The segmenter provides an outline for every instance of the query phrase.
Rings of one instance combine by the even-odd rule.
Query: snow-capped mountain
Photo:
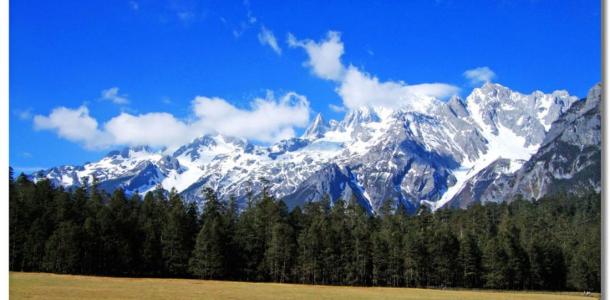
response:
[[[454,207],[466,207],[474,202],[497,202],[513,199],[519,195],[527,199],[538,199],[546,195],[561,192],[566,192],[579,194],[589,191],[601,191],[601,119],[600,115],[601,85],[598,84],[591,89],[586,99],[573,103],[567,111],[559,116],[551,125],[536,153],[527,160],[519,163],[523,167],[513,168],[514,161],[499,159],[488,166],[468,181],[465,187],[452,199],[448,205]]]
[[[223,197],[233,196],[242,199],[261,190],[265,180],[269,182],[271,193],[282,198],[292,207],[327,196],[333,201],[339,198],[348,199],[353,197],[372,212],[380,208],[384,201],[400,202],[412,212],[422,204],[437,209],[446,205],[463,206],[480,201],[503,200],[522,191],[537,199],[552,189],[539,185],[535,193],[524,187],[533,167],[530,159],[540,159],[542,150],[557,146],[559,140],[579,138],[580,134],[568,134],[567,130],[587,131],[588,143],[599,148],[599,132],[590,132],[594,126],[588,120],[590,113],[581,111],[586,107],[595,107],[590,100],[583,102],[563,91],[546,94],[538,91],[528,95],[516,92],[498,84],[488,83],[473,91],[464,101],[456,96],[445,102],[432,98],[397,109],[365,107],[349,111],[341,121],[326,121],[318,114],[301,137],[284,140],[269,146],[256,145],[242,139],[218,135],[204,135],[170,153],[141,147],[112,152],[98,162],[77,167],[64,166],[47,170],[39,174],[63,186],[79,186],[84,177],[97,176],[103,189],[111,190],[122,186],[129,192],[145,193],[160,185],[166,189],[176,188],[188,201],[202,201],[202,187],[211,186]],[[553,176],[571,170],[552,169]],[[599,95],[599,86],[590,93],[589,98]],[[574,120],[581,120],[585,125],[573,125]],[[468,192],[474,190],[487,192],[483,193]],[[578,159],[592,159],[590,155]]]

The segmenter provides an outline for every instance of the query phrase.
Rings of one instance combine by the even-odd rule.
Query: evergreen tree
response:
[[[446,287],[449,286],[455,286],[459,279],[460,269],[459,260],[455,259],[459,256],[459,242],[453,233],[449,229],[447,224],[438,224],[439,226],[434,231],[429,247],[430,247],[429,252],[431,256],[430,277],[430,284],[434,286]]]
[[[26,236],[26,224],[28,221],[28,217],[26,203],[32,201],[27,201],[26,199],[33,196],[33,185],[22,173],[15,183],[9,177],[9,266],[10,270],[23,270],[24,255],[24,251],[23,247]]]
[[[72,204],[71,209],[72,207],[71,215],[73,219],[75,224],[83,224],[83,223],[87,216],[87,204],[88,198],[87,193],[85,188],[81,186],[75,189],[72,195]]]
[[[372,273],[372,284],[378,286],[382,286],[386,285],[386,281],[389,277],[388,272],[388,267],[387,254],[389,251],[389,245],[391,233],[391,229],[392,199],[386,199],[379,211],[379,217],[374,219],[374,225],[372,235],[372,247],[371,251]]]
[[[351,262],[349,265],[348,274],[348,278],[351,278],[351,283],[359,285],[366,285],[370,284],[371,270],[371,260],[370,253],[372,252],[371,247],[371,232],[369,215],[353,198],[348,207],[348,217],[350,220],[350,229],[352,236],[352,245]]]
[[[236,231],[236,243],[240,249],[238,258],[239,264],[239,271],[240,277],[244,280],[251,281],[259,279],[257,269],[263,258],[263,249],[264,242],[256,224],[257,222],[257,216],[254,202],[249,197],[247,209],[239,215]]]
[[[223,209],[214,191],[206,187],[205,192],[206,201],[202,217],[202,227],[197,237],[196,244],[189,264],[191,273],[196,276],[203,279],[218,279],[224,277],[227,257],[225,257],[226,242],[225,225],[222,215]]]
[[[461,276],[464,287],[471,288],[477,288],[481,286],[481,277],[483,272],[482,267],[482,254],[477,242],[476,237],[472,232],[467,232],[460,242],[459,261],[461,265],[462,272]]]
[[[140,250],[141,270],[144,274],[152,276],[161,275],[163,268],[163,260],[161,250],[161,230],[163,222],[163,213],[160,209],[160,201],[164,201],[164,199],[157,199],[154,193],[148,192],[145,196],[139,213],[138,226],[140,233],[140,241],[141,245]]]
[[[56,187],[41,177],[32,182],[23,173],[15,179],[9,173],[9,267],[11,271],[43,271],[75,274],[188,277],[193,275],[201,278],[353,285],[405,286],[451,286],[471,288],[563,290],[599,291],[601,286],[601,203],[599,194],[591,194],[578,197],[558,194],[532,202],[517,199],[511,203],[475,205],[465,210],[439,210],[433,213],[423,206],[415,215],[408,216],[403,206],[386,201],[376,214],[370,214],[353,198],[347,206],[340,198],[331,204],[329,196],[289,211],[285,204],[271,196],[267,184],[256,199],[249,193],[246,207],[239,211],[235,197],[225,205],[210,188],[206,190],[206,203],[200,218],[196,203],[185,204],[175,190],[167,194],[160,186],[142,199],[136,193],[128,198],[120,188],[110,195],[100,189],[96,178],[71,191]]]
[[[483,264],[485,272],[484,277],[485,283],[485,287],[489,288],[500,289],[508,288],[508,279],[509,259],[507,254],[497,238],[493,238],[488,241],[483,254]]]
[[[555,290],[561,290],[565,288],[566,279],[565,276],[565,259],[560,248],[556,246],[547,238],[543,237],[543,234],[538,234],[533,240],[533,243],[531,247],[529,259],[531,264],[531,276],[529,288],[532,289]]]
[[[258,280],[269,280],[272,272],[269,263],[270,259],[267,258],[268,250],[271,244],[271,240],[273,236],[273,228],[277,223],[286,221],[287,214],[287,210],[284,204],[280,205],[276,200],[269,192],[268,181],[263,180],[264,185],[260,201],[255,206],[255,225],[256,231],[259,236],[260,246],[262,251],[262,255],[259,259],[257,269]]]
[[[351,251],[351,236],[349,232],[347,216],[346,215],[346,203],[341,199],[337,199],[330,210],[328,218],[328,224],[324,234],[324,249],[323,253],[324,265],[327,272],[328,283],[333,284],[345,284],[345,275],[347,270],[346,266],[349,262]]]
[[[104,253],[104,242],[102,239],[102,235],[100,221],[100,217],[107,214],[102,212],[105,206],[102,195],[97,188],[97,180],[94,176],[93,183],[89,188],[89,198],[86,205],[86,209],[85,220],[83,226],[83,242],[81,246],[82,247],[83,271],[86,274],[104,274],[103,262],[105,258]],[[84,188],[88,186],[88,180],[84,178]]]
[[[73,274],[79,272],[80,268],[79,264],[81,260],[79,243],[80,241],[80,231],[78,227],[70,221],[66,221],[59,224],[59,226],[46,242],[43,269],[50,272]]]
[[[372,262],[372,285],[378,286],[382,286],[386,285],[386,281],[388,278],[388,268],[387,253],[389,252],[389,248],[387,232],[382,229],[378,229],[373,232],[372,243],[371,264]]]
[[[164,267],[168,275],[175,276],[183,276],[187,273],[187,269],[190,249],[188,247],[188,241],[191,237],[186,236],[188,232],[187,229],[187,213],[182,200],[175,189],[171,189],[169,197],[169,203],[166,222],[165,221],[161,236],[162,251],[162,255],[164,263]]]
[[[276,222],[272,228],[272,236],[265,257],[270,273],[271,280],[275,282],[284,282],[288,281],[293,261],[295,246],[292,227],[286,222]]]
[[[416,218],[409,220],[412,230],[408,231],[405,237],[405,252],[404,265],[405,279],[409,287],[425,287],[430,284],[429,277],[430,260],[429,247],[430,242],[432,218],[428,209],[423,206],[418,212]]]
[[[308,283],[319,284],[323,283],[322,272],[323,267],[324,231],[326,225],[324,210],[320,202],[310,202],[305,205],[304,210],[305,217],[303,224],[304,227],[298,238],[299,252],[298,265],[299,263],[299,275],[301,282]]]
[[[240,272],[239,268],[240,264],[239,256],[240,258],[239,238],[237,231],[239,219],[239,211],[237,199],[231,196],[222,215],[223,221],[225,228],[224,228],[226,237],[225,242],[226,242],[224,251],[227,258],[225,267],[226,267],[225,277],[231,279],[239,279]]]
[[[186,221],[185,219],[186,232],[185,237],[186,235],[186,248],[192,250],[194,247],[196,241],[196,237],[200,230],[200,223],[197,205],[194,201],[190,202],[186,205]]]
[[[594,291],[599,291],[601,282],[601,266],[600,229],[598,227],[585,234],[584,232],[582,242],[576,247],[576,251],[570,266],[570,284],[575,288],[579,290]]]
[[[509,289],[523,289],[529,274],[529,260],[526,252],[522,246],[520,240],[520,234],[519,230],[511,220],[511,217],[506,213],[503,218],[499,228],[498,239],[507,256],[507,263],[504,276]]]
[[[24,223],[26,233],[23,246],[23,253],[22,270],[29,271],[41,270],[43,260],[46,241],[53,231],[54,227],[53,219],[55,212],[53,201],[55,191],[49,181],[45,179],[40,179],[34,186],[33,190],[29,190],[34,194],[27,194],[23,204],[27,215],[25,220],[29,220],[30,224]],[[20,183],[25,186],[29,185],[27,178],[21,178]]]
[[[288,218],[288,222],[293,229],[293,233],[295,240],[295,245],[296,249],[293,253],[293,262],[294,264],[291,270],[291,282],[302,282],[302,275],[301,271],[299,258],[301,249],[299,243],[299,238],[303,230],[304,226],[304,215],[300,207],[297,206],[290,212]]]

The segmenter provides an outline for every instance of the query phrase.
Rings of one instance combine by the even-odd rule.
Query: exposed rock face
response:
[[[513,173],[515,166],[520,167],[524,162],[500,158],[495,161],[476,174],[474,177],[467,181],[459,193],[454,196],[446,205],[446,207],[459,208],[466,208],[475,203],[500,202],[505,198],[507,192],[510,188],[508,181]]]
[[[580,101],[573,104],[571,108],[556,121],[552,125],[537,153],[516,173],[513,185],[512,195],[522,195],[528,199],[537,199],[548,194],[562,191],[580,193],[591,190],[601,191],[601,117],[600,113],[601,91],[601,85],[596,85],[589,93],[585,101]]]
[[[315,139],[323,137],[326,132],[328,131],[330,126],[324,120],[321,114],[319,112],[316,117],[309,127],[306,129],[302,137],[302,138],[307,139]]]
[[[515,172],[506,172],[506,168],[499,168],[499,164],[506,164],[505,161],[495,163],[486,168],[470,180],[462,191],[451,200],[448,206],[455,207],[466,207],[474,202],[509,201],[519,196],[529,199],[539,199],[544,196],[555,193],[562,192],[581,194],[590,191],[601,191],[601,117],[600,113],[601,91],[601,84],[592,88],[585,100],[576,102],[552,124],[536,153]]]
[[[364,107],[347,112],[343,120],[326,122],[319,114],[300,138],[287,139],[269,146],[254,145],[242,139],[217,135],[205,135],[171,152],[154,151],[144,147],[114,151],[98,162],[76,167],[64,166],[47,170],[39,174],[63,186],[79,186],[83,177],[95,176],[100,180],[102,189],[111,190],[121,187],[130,192],[144,193],[160,185],[167,189],[176,188],[187,201],[202,201],[202,187],[212,187],[224,197],[234,196],[242,200],[250,193],[258,193],[262,188],[264,177],[269,183],[271,192],[282,198],[292,207],[328,196],[331,201],[354,198],[371,212],[378,210],[385,201],[401,202],[409,211],[415,211],[421,204],[436,209],[446,206],[464,207],[476,202],[505,201],[518,194],[536,199],[563,186],[599,189],[600,153],[599,85],[592,90],[586,102],[580,101],[564,92],[521,94],[498,84],[488,83],[474,90],[465,100],[455,97],[446,102],[428,98],[419,103],[392,110],[381,107]]]

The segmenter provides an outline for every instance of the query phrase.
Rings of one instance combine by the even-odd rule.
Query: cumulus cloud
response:
[[[309,66],[314,74],[324,79],[333,80],[339,80],[343,77],[344,67],[340,60],[344,52],[344,47],[340,37],[340,33],[333,31],[329,31],[325,39],[319,42],[317,42],[310,40],[297,40],[294,35],[289,33],[288,38],[288,45],[293,48],[299,47],[304,49],[310,58],[305,65]]]
[[[425,106],[430,98],[445,98],[455,94],[460,90],[456,87],[448,84],[438,83],[429,83],[412,85],[408,85],[400,81],[388,81],[382,82],[376,77],[363,72],[352,66],[350,66],[346,72],[346,74],[337,90],[342,99],[345,106],[349,108],[356,108],[366,106],[381,106],[391,108],[396,108],[406,106],[415,109],[420,105]]]
[[[55,131],[58,136],[71,141],[84,144],[88,148],[97,148],[105,144],[105,138],[102,132],[98,130],[98,124],[96,120],[89,115],[88,107],[82,106],[76,109],[72,109],[64,107],[60,107],[56,108],[47,116],[36,115],[33,120],[35,130],[48,130]]]
[[[265,142],[272,142],[294,136],[294,127],[304,127],[308,124],[310,111],[308,99],[301,95],[291,92],[286,94],[277,100],[273,100],[273,95],[268,95],[266,99],[259,98],[254,100],[250,105],[250,109],[241,109],[236,107],[224,100],[219,98],[197,97],[193,102],[194,111],[199,120],[197,125],[205,132],[216,132],[231,136],[239,136]]]
[[[190,125],[180,120],[168,113],[150,113],[138,115],[133,115],[126,113],[121,113],[120,115],[113,118],[105,124],[105,132],[111,137],[111,144],[118,145],[147,145],[155,147],[172,147],[186,141],[185,138],[192,138],[194,133],[190,132]]]
[[[281,55],[282,51],[278,44],[275,36],[272,31],[268,30],[266,27],[262,26],[260,31],[258,35],[259,43],[260,41],[261,45],[266,45],[270,47],[276,54]]]
[[[325,39],[318,42],[310,40],[299,40],[290,33],[288,37],[288,46],[304,48],[309,58],[305,65],[311,68],[313,74],[323,79],[331,80],[338,83],[336,91],[342,98],[344,107],[351,109],[367,106],[380,106],[392,108],[405,107],[425,109],[426,105],[432,100],[446,98],[459,92],[459,88],[445,83],[438,83],[408,84],[402,81],[381,81],[377,77],[367,73],[352,65],[346,66],[340,61],[344,51],[344,45],[340,38],[340,33],[333,31],[329,31]]]
[[[128,104],[129,100],[127,99],[127,95],[119,95],[119,88],[117,87],[113,87],[104,90],[103,89],[101,93],[102,99],[111,101],[112,102],[119,105]]]
[[[477,85],[483,83],[489,82],[494,79],[496,75],[494,71],[492,71],[489,67],[485,66],[483,67],[478,67],[473,69],[467,70],[463,73],[464,77],[468,79],[472,85]]]
[[[34,129],[39,130],[49,130],[68,140],[79,143],[90,149],[101,149],[119,145],[135,146],[140,145],[173,148],[188,142],[194,138],[209,133],[216,133],[264,142],[273,142],[295,136],[295,127],[305,127],[309,120],[310,109],[308,100],[304,96],[290,92],[277,99],[271,94],[264,98],[253,99],[248,108],[239,108],[223,99],[198,96],[191,102],[193,117],[187,120],[178,118],[171,114],[163,112],[158,112],[135,115],[123,112],[99,126],[96,119],[90,116],[88,108],[84,106],[74,109],[63,107],[56,108],[47,116],[38,115],[34,117]]]

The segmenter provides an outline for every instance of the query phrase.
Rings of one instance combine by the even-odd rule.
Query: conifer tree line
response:
[[[236,200],[221,201],[213,189],[204,189],[205,203],[201,210],[194,203],[185,203],[175,190],[168,193],[158,189],[142,197],[136,194],[128,197],[121,188],[109,195],[98,189],[96,181],[70,191],[55,187],[47,180],[32,182],[23,173],[14,180],[11,168],[9,209],[10,217],[9,265],[11,271],[38,271],[74,274],[144,277],[166,277],[340,285],[409,287],[452,287],[527,290],[600,290],[601,257],[600,240],[601,207],[599,193],[578,197],[561,195],[533,202],[517,199],[511,203],[475,205],[465,210],[449,209],[433,212],[422,207],[415,215],[408,215],[403,208],[387,200],[377,215],[370,215],[352,199],[331,202],[326,199],[289,210],[283,201],[273,198],[265,188],[259,197],[250,197],[245,208],[239,209]]]

